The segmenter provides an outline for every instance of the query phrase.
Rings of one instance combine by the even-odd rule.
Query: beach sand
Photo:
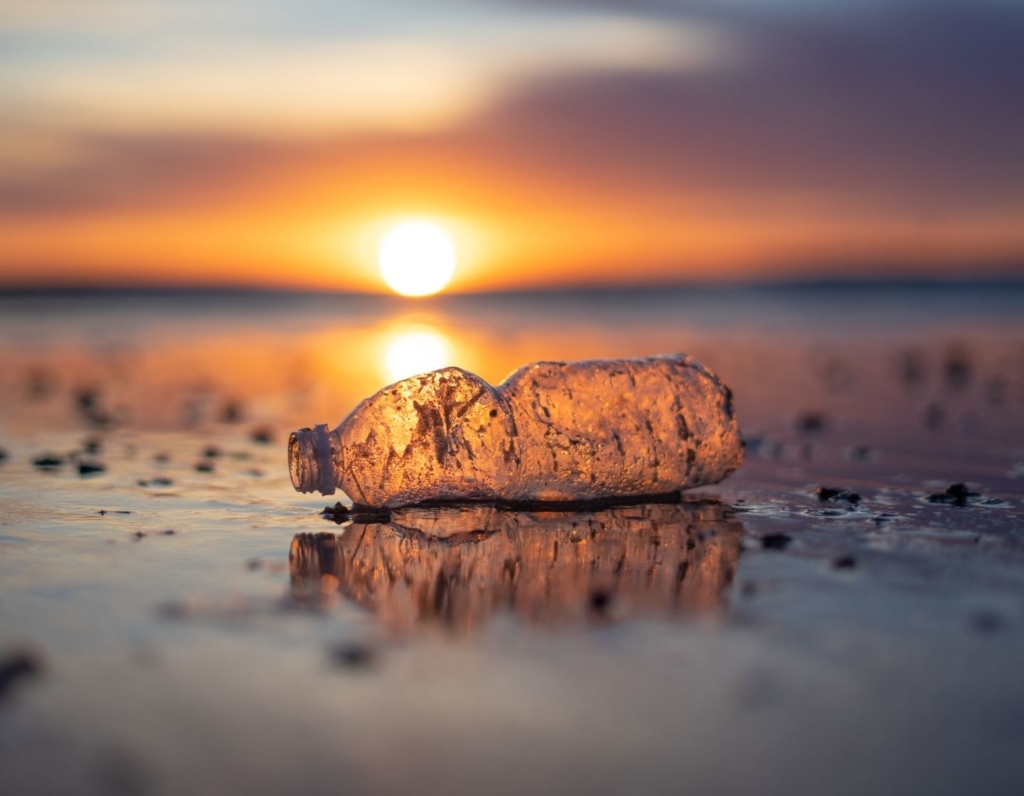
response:
[[[5,793],[667,793],[1015,793],[1024,771],[1024,287],[966,286],[849,286],[458,297],[411,303],[372,297],[130,293],[0,297],[0,765]],[[358,400],[417,369],[455,363],[495,383],[526,361],[675,353],[692,353],[731,386],[748,451],[742,469],[723,483],[688,493],[682,502],[579,512],[505,512],[484,507],[402,510],[388,520],[338,521],[320,512],[332,500],[293,491],[284,451],[289,431],[321,422],[336,425]]]

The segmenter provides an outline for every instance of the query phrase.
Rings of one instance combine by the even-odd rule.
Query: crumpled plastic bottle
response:
[[[291,479],[296,490],[332,495],[339,487],[358,505],[383,509],[431,501],[489,501],[501,503],[578,502],[662,496],[722,480],[742,463],[743,447],[733,410],[731,392],[716,376],[690,357],[681,354],[640,359],[596,360],[577,362],[540,362],[521,367],[496,388],[463,369],[451,367],[396,382],[360,403],[335,430],[323,424],[293,432],[288,443]]]

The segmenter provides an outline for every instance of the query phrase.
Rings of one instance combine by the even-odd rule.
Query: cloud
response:
[[[600,23],[560,56],[561,31],[549,30],[549,60],[519,61],[525,41],[478,39],[477,50],[504,50],[502,70],[515,75],[497,99],[472,104],[443,125],[339,132],[345,125],[326,125],[300,137],[272,136],[273,123],[223,131],[118,130],[85,136],[73,162],[0,181],[0,208],[15,214],[215,202],[273,192],[284,174],[323,173],[343,184],[355,168],[368,181],[376,170],[395,178],[389,164],[402,163],[424,183],[423,172],[496,175],[533,187],[538,202],[555,195],[583,197],[635,213],[645,207],[754,215],[790,214],[811,218],[843,212],[848,219],[1014,216],[1024,213],[1024,107],[1018,96],[1024,81],[1024,8],[1018,5],[910,5],[848,17],[784,15],[730,28],[731,57],[697,69],[664,40],[639,24],[633,46],[603,62]],[[293,77],[266,86],[265,108],[289,107],[288,89],[304,71],[295,65]],[[329,97],[328,84],[293,91]],[[271,64],[287,74],[293,66],[273,58]],[[170,93],[174,104],[189,103],[189,95]],[[507,184],[495,180],[490,189],[499,196]]]

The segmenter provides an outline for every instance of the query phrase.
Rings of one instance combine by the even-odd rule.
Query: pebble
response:
[[[820,502],[835,502],[840,501],[849,503],[855,505],[860,502],[861,496],[857,493],[846,489],[835,487],[823,487],[818,488],[815,492]]]
[[[338,665],[350,669],[368,669],[377,663],[377,654],[369,645],[352,642],[346,642],[334,646],[329,652],[331,659]]]
[[[100,462],[90,461],[80,461],[77,468],[80,476],[83,477],[100,474],[106,471],[106,466]]]
[[[962,483],[951,483],[943,492],[930,494],[927,499],[930,503],[941,504],[948,504],[960,507],[967,507],[969,498],[980,497],[979,493],[970,491],[966,484]]]
[[[761,544],[763,549],[770,550],[785,550],[793,540],[789,535],[781,533],[772,533],[761,536]]]
[[[41,675],[43,668],[42,660],[38,653],[26,649],[9,652],[0,659],[0,699],[7,696],[16,682],[25,678]]]

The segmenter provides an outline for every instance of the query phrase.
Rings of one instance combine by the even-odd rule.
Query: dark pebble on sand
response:
[[[815,493],[821,502],[845,502],[855,505],[860,502],[861,497],[858,493],[848,490],[836,487],[823,487],[818,488]]]
[[[374,650],[368,645],[352,642],[347,642],[336,645],[329,650],[329,654],[334,663],[342,667],[355,670],[369,668],[376,664],[377,656]]]
[[[50,454],[45,454],[33,459],[33,465],[37,468],[48,471],[52,471],[57,469],[63,465],[65,461],[64,457],[57,456]]]
[[[200,462],[195,465],[195,470],[198,472],[209,473],[213,472],[214,468],[213,464],[210,462]]]
[[[80,461],[78,464],[78,471],[80,476],[83,477],[100,474],[106,471],[106,466],[100,462],[90,461]]]
[[[93,426],[101,428],[107,427],[113,424],[113,417],[100,404],[100,399],[98,390],[88,387],[78,389],[75,395],[75,405],[81,417]]]
[[[155,462],[162,464],[168,463],[170,460],[170,455],[165,452],[157,452],[153,458]]]
[[[805,412],[797,417],[795,425],[798,432],[805,433],[819,433],[825,431],[827,427],[827,421],[824,415],[819,412]]]
[[[930,494],[927,498],[928,502],[938,504],[947,504],[959,507],[964,507],[968,505],[969,498],[980,497],[979,493],[970,491],[966,484],[962,483],[952,483],[943,492]]]
[[[90,437],[83,442],[83,452],[88,455],[95,455],[99,454],[102,448],[102,440],[96,437]]]
[[[856,565],[856,559],[851,555],[843,555],[832,560],[832,567],[836,569],[853,569]]]
[[[141,479],[137,481],[137,485],[141,487],[168,487],[173,485],[173,480],[165,477],[158,477],[149,480]]]
[[[126,515],[133,513],[129,510],[116,510],[110,511],[102,509],[97,512],[100,516],[104,516],[109,513]]]
[[[221,422],[231,424],[241,422],[244,412],[241,403],[237,401],[229,401],[223,408],[221,414]]]
[[[35,652],[31,650],[19,650],[4,655],[0,660],[0,699],[7,697],[14,684],[19,680],[40,675],[44,669],[41,657]]]
[[[252,430],[250,436],[252,442],[259,444],[270,444],[273,439],[273,433],[269,427],[259,427]]]
[[[973,369],[969,353],[963,348],[952,348],[947,354],[944,366],[944,372],[947,385],[953,389],[959,389],[965,387],[972,381]]]
[[[0,447],[0,462],[4,461],[8,458],[8,454],[5,448]]]
[[[205,448],[202,455],[207,458],[215,458],[221,455],[221,452],[219,448],[211,445]]]
[[[990,610],[977,610],[970,617],[969,623],[972,629],[981,633],[995,633],[1003,630],[1006,625],[1006,621],[1002,615]]]
[[[785,550],[793,540],[789,535],[781,533],[772,533],[761,536],[761,544],[763,549],[770,550]]]
[[[589,597],[589,608],[594,617],[603,618],[607,617],[612,601],[612,595],[607,591],[600,589],[592,591]]]

